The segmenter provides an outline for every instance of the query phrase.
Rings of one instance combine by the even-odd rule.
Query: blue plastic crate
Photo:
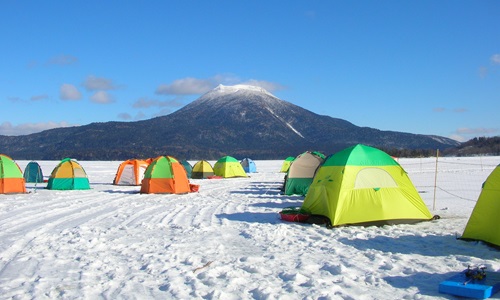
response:
[[[500,290],[500,273],[496,272],[486,272],[486,278],[479,280],[469,280],[464,271],[444,281],[439,284],[439,292],[458,296],[482,299],[488,298]]]

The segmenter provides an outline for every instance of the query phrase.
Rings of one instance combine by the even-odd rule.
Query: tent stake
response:
[[[438,167],[439,149],[437,149],[436,154],[435,174],[434,191],[433,208],[433,212],[435,209],[436,199],[436,195],[437,179]]]

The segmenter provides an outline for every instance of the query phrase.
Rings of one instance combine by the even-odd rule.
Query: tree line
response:
[[[439,153],[440,156],[475,156],[479,155],[500,156],[500,136],[495,137],[476,137],[468,141],[463,143],[459,146],[442,150]],[[387,149],[382,149],[391,156],[400,157],[429,157],[436,156],[439,149],[404,149],[391,148]]]

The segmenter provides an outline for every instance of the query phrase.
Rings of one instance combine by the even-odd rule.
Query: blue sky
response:
[[[2,104],[0,135],[22,135],[57,127],[112,121],[136,121],[172,113],[219,84],[231,85],[244,83],[262,86],[278,97],[319,114],[344,119],[356,125],[388,130],[445,136],[464,141],[476,136],[500,136],[500,1],[146,1],[25,1],[1,0],[0,5],[0,100]]]

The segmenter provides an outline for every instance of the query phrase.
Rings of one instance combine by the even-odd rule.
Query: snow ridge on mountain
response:
[[[220,85],[206,93],[184,108],[189,108],[198,105],[208,105],[214,107],[226,105],[233,107],[241,105],[244,103],[252,103],[253,105],[257,105],[261,107],[266,106],[271,107],[275,109],[288,103],[278,98],[263,88],[255,86],[245,85],[238,85],[230,86]]]
[[[246,94],[249,95],[257,93],[260,94],[265,94],[271,97],[278,98],[263,88],[261,87],[241,84],[230,86],[219,84],[217,87],[203,95],[200,99],[207,98],[212,99],[224,95],[228,95],[236,93],[240,95]]]

